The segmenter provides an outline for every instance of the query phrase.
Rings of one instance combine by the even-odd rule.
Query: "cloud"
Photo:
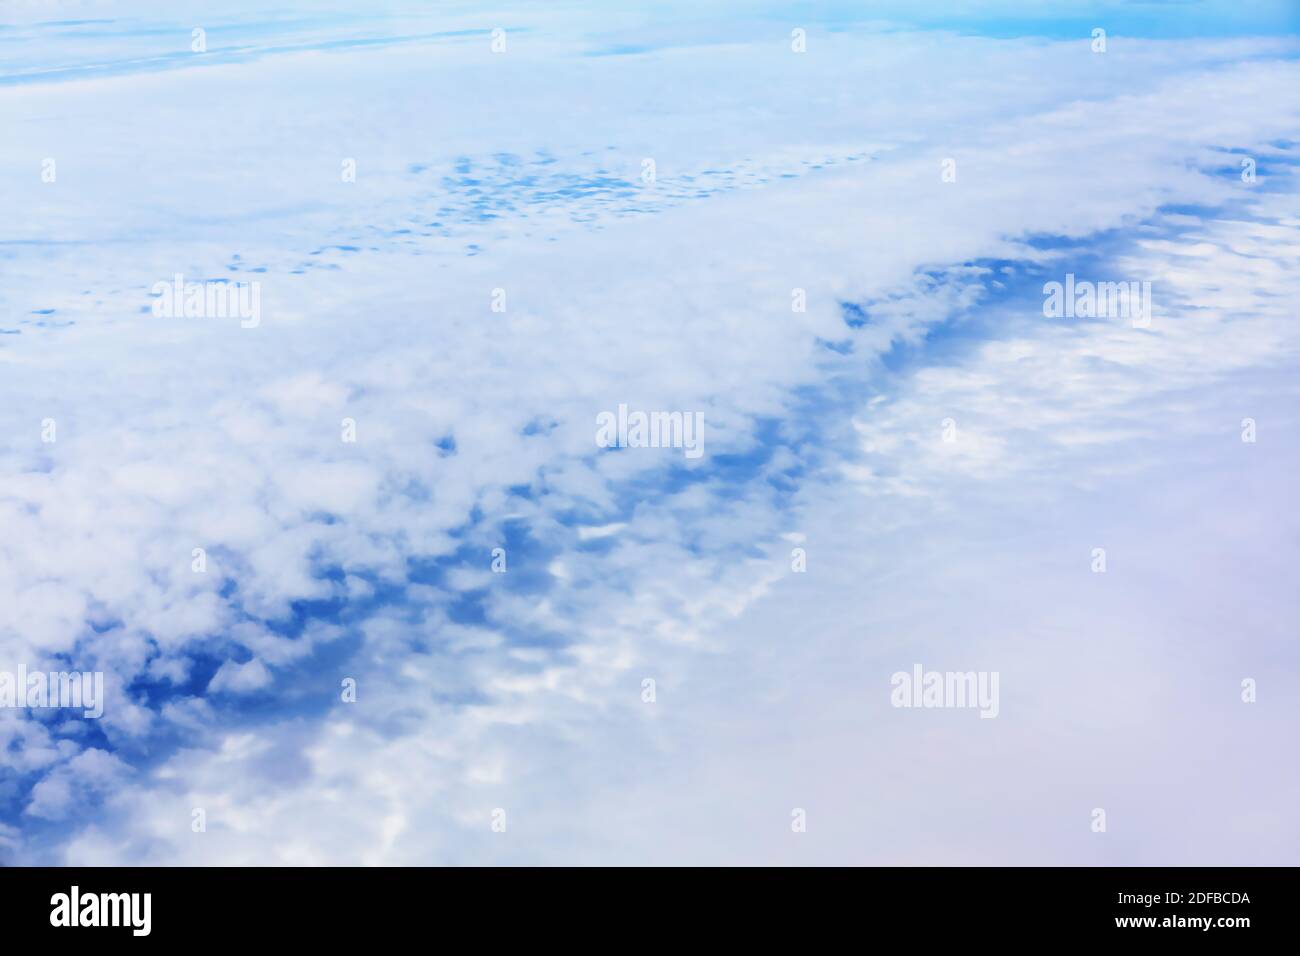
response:
[[[30,801],[24,811],[32,817],[50,820],[62,820],[79,812],[79,808],[94,798],[101,796],[120,784],[130,773],[130,768],[115,756],[101,749],[88,748],[60,765],[53,771],[46,775],[32,788]]]
[[[977,484],[995,502],[1028,482],[1045,505],[1090,483],[1158,466],[1149,442],[1232,431],[1240,412],[1214,408],[1234,374],[1294,366],[1295,338],[1285,308],[1295,217],[1287,137],[1300,107],[1291,39],[1134,41],[1097,60],[1084,43],[858,30],[825,35],[800,59],[785,38],[720,37],[698,23],[644,56],[587,57],[594,39],[539,15],[499,58],[481,37],[423,39],[331,53],[279,49],[165,73],[120,67],[86,80],[0,85],[21,138],[0,152],[0,173],[18,183],[6,260],[3,427],[9,435],[0,517],[0,640],[12,658],[89,660],[115,676],[101,741],[24,719],[20,755],[5,754],[15,820],[84,811],[89,822],[72,836],[30,830],[18,857],[66,862],[361,863],[607,859],[600,846],[647,849],[636,827],[688,811],[690,787],[678,778],[663,801],[636,762],[722,784],[692,728],[719,727],[719,757],[749,754],[786,719],[762,694],[795,696],[798,726],[818,726],[814,706],[772,677],[801,645],[848,655],[856,634],[826,616],[872,610],[820,585],[792,593],[790,536],[803,534],[815,569],[839,514],[853,541],[834,550],[841,588],[872,594],[882,617],[911,611],[919,586],[882,589],[876,578],[909,563],[909,528],[947,562],[932,522]],[[1054,324],[1041,315],[1042,276],[1090,265],[1101,278],[1152,277],[1163,310],[1149,335],[1103,323]],[[619,406],[704,412],[706,457],[594,447],[595,414]],[[261,283],[262,325],[151,316],[148,289],[175,274]],[[742,852],[753,805],[731,819],[715,853]],[[1247,189],[1223,148],[1261,157],[1261,183]],[[760,774],[771,812],[789,819],[776,765]],[[812,682],[844,702],[833,674],[795,657]],[[889,725],[880,752],[903,754],[910,731]],[[507,807],[512,838],[493,842],[488,817]],[[57,184],[39,182],[40,153],[59,158]],[[939,421],[951,414],[960,429],[956,445],[939,442]],[[662,706],[641,703],[644,678],[656,679]],[[141,37],[112,33],[120,63]],[[700,702],[725,687],[743,707]],[[207,810],[208,833],[190,831],[192,808]],[[807,312],[791,311],[792,289],[807,291]],[[339,178],[347,157],[358,160],[355,184]],[[956,183],[940,180],[943,159],[956,159]]]
[[[207,689],[210,694],[224,693],[245,694],[262,690],[269,686],[273,680],[271,673],[260,660],[255,658],[242,665],[228,660],[223,663],[209,684]]]

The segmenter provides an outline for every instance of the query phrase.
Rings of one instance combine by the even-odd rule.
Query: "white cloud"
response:
[[[255,658],[244,664],[238,664],[232,661],[227,661],[223,663],[208,685],[208,692],[213,694],[224,693],[244,694],[262,690],[269,686],[273,680],[271,673],[260,660]]]
[[[1229,174],[1208,173],[1225,145],[1259,152],[1294,129],[1300,99],[1294,43],[1268,40],[1125,43],[1100,68],[1085,45],[899,33],[824,35],[803,62],[754,40],[679,46],[644,57],[585,57],[591,38],[543,30],[499,61],[481,44],[441,41],[0,89],[0,107],[62,170],[53,191],[35,179],[33,146],[0,146],[0,175],[18,181],[2,302],[20,334],[2,339],[6,486],[0,497],[0,640],[11,657],[95,656],[123,687],[140,678],[178,696],[110,700],[104,723],[118,740],[171,730],[184,744],[128,781],[129,760],[20,723],[28,747],[6,764],[37,779],[26,812],[52,818],[100,797],[96,819],[66,843],[14,851],[71,862],[449,862],[600,857],[599,844],[643,846],[635,828],[664,809],[627,755],[698,754],[673,702],[719,693],[738,647],[737,673],[765,674],[840,602],[821,588],[777,628],[752,617],[791,587],[786,536],[797,523],[815,569],[837,524],[858,538],[835,552],[863,580],[907,556],[907,527],[924,525],[972,478],[997,497],[1026,480],[1049,502],[1063,474],[1073,484],[1153,464],[1114,455],[1175,429],[1182,438],[1218,427],[1177,413],[1178,396],[1203,417],[1212,386],[1243,370],[1294,363],[1295,335],[1282,298],[1296,218],[1291,196],[1247,190]],[[1149,335],[1103,325],[1069,328],[1009,309],[1006,328],[950,359],[892,379],[879,362],[896,342],[921,347],[936,324],[980,302],[986,260],[1054,261],[1022,238],[1145,229],[1161,206],[1253,200],[1250,214],[1144,240],[1108,267],[1152,279],[1178,302]],[[708,456],[701,466],[639,453],[596,454],[593,416],[616,405],[705,411]],[[176,273],[262,282],[262,326],[157,318],[139,311],[153,282]],[[763,451],[753,433],[766,418],[793,433],[817,425],[820,440],[754,464],[750,482],[715,471],[721,456]],[[693,704],[741,754],[782,717]],[[275,687],[284,707],[249,728],[219,698]],[[841,421],[820,421],[799,397],[840,384],[853,396]],[[274,628],[346,597],[356,617],[292,634]],[[510,523],[529,531],[500,576],[488,566]],[[486,812],[508,804],[519,840],[490,842]],[[866,328],[849,330],[837,300],[875,302]],[[201,699],[187,684],[211,654],[222,658]],[[648,711],[638,695],[643,677],[655,677],[664,707]],[[718,852],[743,846],[744,823],[733,819]],[[945,414],[959,421],[957,445],[936,441]],[[208,808],[209,834],[190,832],[191,807]],[[665,464],[702,480],[668,489]],[[659,183],[640,185],[641,159],[653,156]],[[356,184],[338,181],[345,156],[359,159]],[[939,161],[957,158],[958,182],[942,184]],[[341,678],[358,680],[356,704],[339,699]],[[58,421],[58,442],[40,442],[42,418]],[[808,312],[790,311],[794,287],[808,289]],[[357,443],[340,440],[341,418],[357,421]],[[587,808],[580,824],[560,812],[568,799]],[[192,548],[207,549],[208,571],[192,571]],[[489,308],[496,287],[508,291],[505,314]],[[857,490],[885,501],[888,514],[872,511]],[[879,613],[908,611],[913,591]],[[822,344],[853,340],[843,357]]]

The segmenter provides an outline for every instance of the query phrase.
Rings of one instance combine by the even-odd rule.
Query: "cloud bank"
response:
[[[94,723],[39,711],[0,711],[1,842],[9,862],[222,864],[667,862],[1048,863],[1289,862],[1297,777],[1275,757],[1295,722],[1296,663],[1282,631],[1297,609],[1285,582],[1296,539],[1285,482],[1295,458],[1297,42],[1288,37],[1112,38],[1104,55],[1081,38],[969,35],[889,23],[680,20],[515,11],[503,22],[392,9],[372,19],[229,16],[195,55],[185,13],[141,9],[105,25],[16,24],[35,50],[0,77],[8,219],[3,239],[0,539],[0,660],[105,672],[109,704]],[[890,709],[889,675],[913,665],[1002,673],[999,719]],[[1152,325],[1044,317],[1041,286],[1066,275],[1152,282]],[[708,452],[598,446],[597,416],[620,406],[702,413]],[[258,282],[262,320],[153,315],[150,289],[178,274],[193,282]],[[1237,696],[1246,677],[1267,688],[1252,709]],[[1095,806],[1114,821],[1101,841],[1087,827]],[[1107,549],[1107,574],[1089,572],[1093,548]],[[791,833],[791,809],[808,811],[808,832]]]

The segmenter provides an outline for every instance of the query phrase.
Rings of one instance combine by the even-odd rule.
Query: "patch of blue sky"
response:
[[[1064,0],[1030,5],[1012,0],[965,0],[928,4],[884,0],[866,7],[853,3],[810,3],[793,5],[814,20],[834,30],[848,31],[873,21],[921,30],[950,30],[964,34],[1003,39],[1037,37],[1058,40],[1090,35],[1092,28],[1102,27],[1108,35],[1161,39],[1214,38],[1300,34],[1300,7],[1289,0],[1262,0],[1247,4],[1224,0],[1152,0],[1146,3],[1123,0]]]

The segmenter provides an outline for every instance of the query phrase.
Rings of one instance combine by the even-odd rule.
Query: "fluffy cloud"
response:
[[[1284,307],[1297,220],[1287,163],[1300,98],[1291,40],[1121,41],[1100,59],[1082,41],[1000,40],[929,33],[820,32],[809,54],[790,54],[787,35],[723,37],[698,24],[641,52],[617,55],[620,24],[599,36],[536,13],[496,56],[484,31],[439,37],[426,19],[379,48],[321,53],[331,31],[155,72],[120,66],[45,83],[0,77],[0,99],[22,135],[0,152],[0,174],[16,183],[4,302],[4,490],[0,502],[0,639],[10,660],[68,659],[112,674],[101,744],[62,724],[5,723],[29,743],[4,757],[16,820],[94,810],[76,833],[5,835],[14,858],[79,862],[360,863],[601,858],[603,843],[645,849],[635,817],[672,818],[625,756],[703,767],[683,712],[725,728],[748,715],[700,703],[728,679],[718,656],[746,651],[731,667],[753,677],[804,639],[751,617],[790,587],[789,536],[806,533],[812,558],[838,510],[881,536],[834,550],[864,578],[904,561],[908,539],[973,478],[995,499],[1028,480],[1045,501],[1084,480],[1153,466],[1134,446],[1159,435],[1205,433],[1210,391],[1243,370],[1294,365],[1296,339]],[[1035,282],[1083,262],[1104,278],[1151,278],[1162,310],[1152,331],[1044,320]],[[602,453],[593,443],[596,415],[619,406],[704,412],[708,454],[699,463],[648,448]],[[149,289],[175,275],[260,282],[263,322],[153,317]],[[819,586],[786,602],[811,619],[843,599]],[[733,759],[775,728],[765,719],[725,740]],[[1225,148],[1259,157],[1262,181],[1250,189]],[[487,822],[496,806],[511,813],[511,840],[494,840]],[[768,779],[764,799],[788,817],[783,788]],[[750,807],[718,849],[742,846]],[[114,34],[118,63],[145,38]],[[952,415],[962,440],[939,442],[939,420]],[[655,678],[663,704],[642,704],[643,678]],[[35,176],[44,156],[58,159],[56,184]],[[506,548],[508,571],[491,573],[495,547]],[[191,810],[202,807],[209,831],[191,832]],[[807,291],[807,312],[791,311],[792,289]],[[1241,412],[1221,410],[1229,440]]]

